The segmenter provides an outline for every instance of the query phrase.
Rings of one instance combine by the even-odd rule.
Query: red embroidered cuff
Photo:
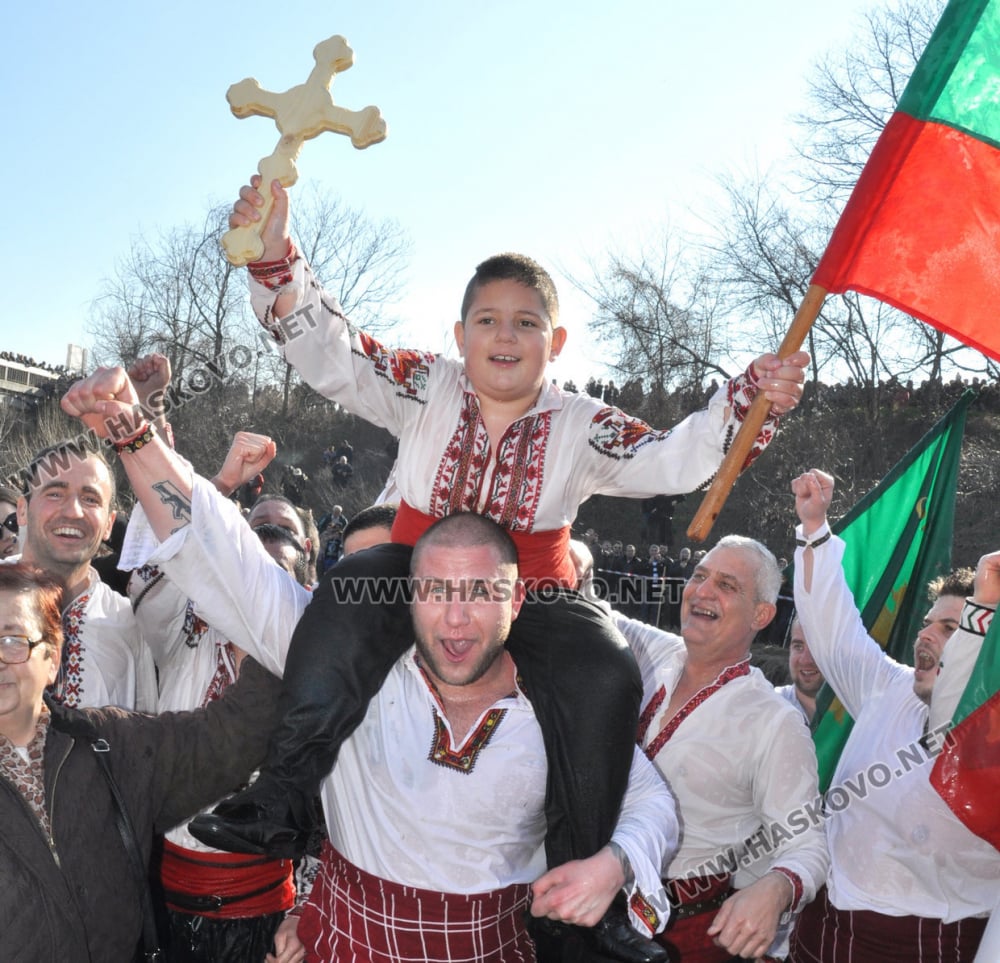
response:
[[[801,879],[798,874],[791,870],[777,865],[770,870],[776,872],[786,877],[791,884],[793,889],[793,897],[787,912],[795,913],[798,909],[803,895],[803,884]]]
[[[759,391],[758,380],[751,363],[743,373],[729,381],[727,387],[727,401],[737,421],[742,423]],[[780,418],[772,411],[763,425],[744,463],[741,467],[741,471],[746,470],[771,442],[777,433]],[[723,450],[728,452],[733,440],[733,426],[730,422],[727,431],[727,436],[724,442]]]
[[[289,238],[288,247],[288,252],[284,258],[273,261],[262,261],[249,264],[248,269],[252,277],[271,291],[278,292],[293,280],[293,265],[299,258],[299,254],[293,242]]]
[[[727,401],[733,410],[738,421],[742,422],[758,392],[758,381],[751,363],[744,372],[729,381],[727,387]]]

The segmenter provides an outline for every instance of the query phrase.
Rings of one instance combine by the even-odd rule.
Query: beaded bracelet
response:
[[[126,439],[113,444],[114,450],[119,454],[127,452],[134,453],[150,443],[154,436],[151,428],[148,422],[143,422],[135,434]]]

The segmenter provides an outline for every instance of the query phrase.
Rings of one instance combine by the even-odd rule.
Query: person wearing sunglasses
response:
[[[0,560],[16,555],[19,551],[18,544],[18,527],[16,508],[19,494],[10,488],[0,486]]]

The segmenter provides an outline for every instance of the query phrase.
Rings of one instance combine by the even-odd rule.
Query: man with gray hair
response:
[[[701,963],[723,963],[735,955],[755,959],[782,948],[774,945],[779,926],[811,900],[825,880],[828,862],[822,828],[817,822],[793,823],[794,817],[818,803],[817,770],[812,740],[799,715],[750,662],[751,640],[774,616],[781,575],[773,554],[759,542],[739,536],[725,536],[696,566],[682,593],[680,637],[620,616],[616,622],[634,650],[644,681],[638,742],[663,776],[677,802],[682,831],[680,848],[666,867],[666,885],[678,912],[660,941],[674,948],[681,960],[696,959]]]

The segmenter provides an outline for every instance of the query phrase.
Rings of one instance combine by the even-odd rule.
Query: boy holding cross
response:
[[[273,205],[262,230],[264,260],[250,265],[253,308],[282,346],[286,358],[317,391],[396,435],[401,440],[395,478],[401,499],[391,544],[363,553],[335,567],[317,590],[295,631],[285,669],[286,714],[258,784],[191,824],[195,835],[220,848],[277,855],[295,851],[309,831],[309,800],[401,651],[398,639],[407,639],[408,610],[402,592],[388,604],[358,603],[349,583],[377,577],[385,585],[406,586],[410,546],[436,519],[462,510],[490,516],[511,533],[518,547],[521,574],[535,597],[525,605],[507,644],[541,724],[549,761],[546,847],[550,866],[593,854],[609,841],[626,784],[642,686],[629,649],[599,608],[575,593],[576,577],[568,552],[570,528],[580,504],[593,494],[639,497],[692,491],[709,483],[754,395],[763,390],[772,404],[772,418],[761,432],[749,463],[774,436],[778,417],[797,406],[808,356],[801,351],[783,360],[765,354],[719,390],[707,407],[669,431],[659,431],[590,396],[566,393],[546,381],[546,366],[564,347],[567,331],[558,325],[558,297],[550,277],[536,262],[520,255],[499,255],[482,263],[467,287],[455,331],[462,363],[427,353],[388,349],[350,325],[334,299],[325,293],[289,239],[287,193],[275,180],[270,187]],[[260,220],[264,201],[256,176],[235,205],[229,227],[247,227]],[[457,631],[451,650],[460,661],[464,642]]]

